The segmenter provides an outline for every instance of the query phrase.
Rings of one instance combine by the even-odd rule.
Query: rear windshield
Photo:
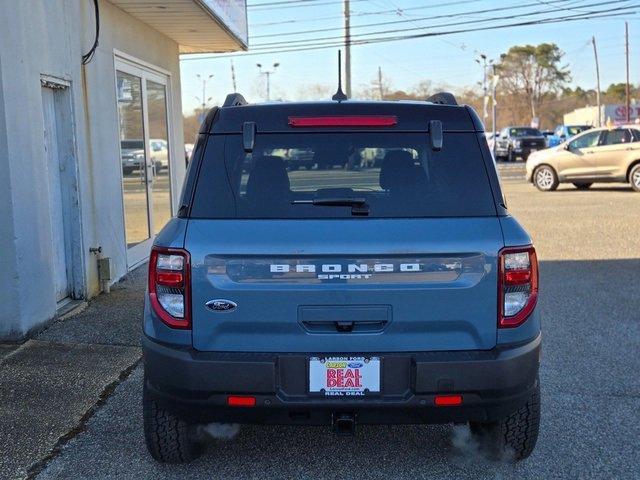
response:
[[[257,134],[253,153],[245,153],[240,134],[210,136],[197,183],[191,214],[194,218],[347,218],[356,215],[369,218],[420,217],[496,216],[496,209],[477,137],[471,133],[445,133],[443,150],[435,153],[429,146],[427,133],[313,133]]]

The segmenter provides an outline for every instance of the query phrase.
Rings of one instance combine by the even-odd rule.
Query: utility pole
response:
[[[236,93],[237,91],[236,78],[234,66],[233,61],[234,60],[230,59],[231,69],[231,76],[232,80],[233,92]]]
[[[266,70],[262,71],[262,66],[259,62],[258,64],[256,64],[259,69],[259,73],[266,76],[266,88],[267,86],[266,99],[268,101],[270,101],[270,76],[275,72],[279,65],[279,63],[274,63],[273,66],[273,70],[270,71]]]
[[[379,90],[380,100],[383,100],[383,92],[382,77],[382,73],[380,65],[378,68],[378,88]]]
[[[350,27],[350,0],[344,0],[344,16],[345,38],[345,75],[346,79],[345,84],[346,96],[351,99],[351,61],[350,48],[351,44]]]
[[[602,126],[601,98],[600,76],[597,50],[595,36],[592,36],[592,41],[595,59],[597,88],[596,93],[596,98],[598,113],[598,117],[597,126],[600,127]]]
[[[205,78],[205,77],[197,73],[196,76],[199,80],[202,80],[202,96],[199,100],[201,101],[201,114],[202,118],[204,118],[206,107],[207,102],[211,100],[211,97],[206,98],[206,88],[207,82],[213,78],[212,74]],[[195,98],[198,99],[198,97]]]
[[[625,22],[625,44],[626,66],[626,87],[625,91],[626,97],[626,122],[630,124],[630,91],[629,68],[629,39],[628,22]]]

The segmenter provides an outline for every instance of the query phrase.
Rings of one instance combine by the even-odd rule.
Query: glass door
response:
[[[147,259],[153,239],[172,215],[170,171],[171,166],[167,84],[167,77],[124,61],[116,60],[117,104],[118,108],[120,160],[122,172],[122,185],[124,224],[128,267],[132,268]]]
[[[151,214],[152,221],[151,226],[152,234],[157,235],[171,217],[170,163],[166,85],[147,79],[146,84],[146,100],[148,111],[149,137],[149,146],[153,177],[150,183],[151,189]]]

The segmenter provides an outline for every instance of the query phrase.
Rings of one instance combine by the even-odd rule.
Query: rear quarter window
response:
[[[331,133],[297,133],[257,134],[253,153],[244,152],[240,134],[210,135],[197,182],[191,213],[192,218],[228,218],[251,219],[278,218],[308,219],[315,218],[352,218],[352,208],[348,206],[311,205],[313,199],[356,199],[365,201],[369,211],[367,218],[496,216],[496,208],[477,137],[474,133],[445,133],[443,149],[438,152],[431,150],[427,133],[374,133],[335,132]]]

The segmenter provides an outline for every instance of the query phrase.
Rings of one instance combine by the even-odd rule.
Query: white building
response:
[[[563,116],[565,125],[587,125],[598,126],[598,113],[599,111],[597,106],[586,106],[588,107],[579,108]],[[626,107],[624,104],[607,104],[601,106],[600,111],[601,124],[604,125],[611,123],[615,125],[627,124]],[[640,117],[640,104],[632,103],[630,107],[630,123],[635,123]]]
[[[56,316],[70,301],[90,298],[100,292],[98,261],[102,256],[109,259],[110,271],[103,267],[100,273],[114,282],[146,259],[154,235],[175,211],[185,170],[185,159],[180,92],[179,53],[218,52],[247,49],[246,0],[95,0],[54,0],[9,0],[0,2],[0,304],[0,339],[20,339]],[[96,5],[99,16],[98,47],[83,66],[83,54],[90,52],[96,38]]]

